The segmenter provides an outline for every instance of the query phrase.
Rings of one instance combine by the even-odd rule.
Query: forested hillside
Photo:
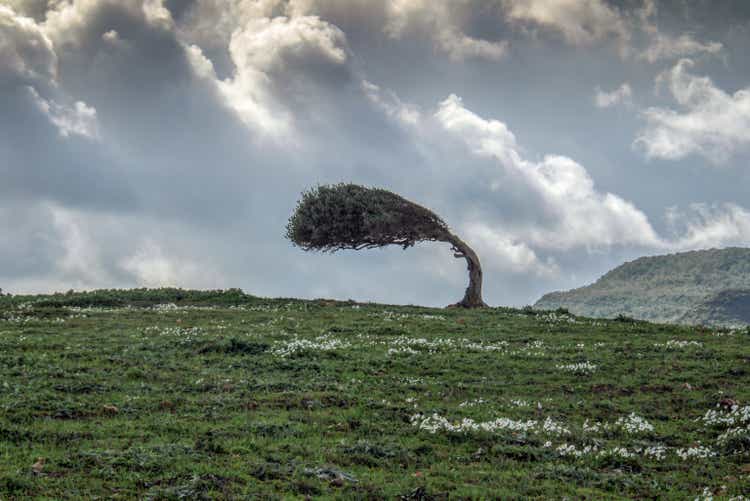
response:
[[[614,317],[622,315],[644,320],[698,324],[735,325],[749,323],[750,287],[750,248],[729,248],[696,251],[660,256],[640,258],[622,265],[607,273],[592,285],[564,292],[555,292],[545,295],[534,306],[541,309],[566,308],[576,314],[598,317]]]

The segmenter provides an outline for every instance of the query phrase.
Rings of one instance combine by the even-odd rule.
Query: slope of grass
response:
[[[221,292],[210,299],[199,294],[109,291],[91,294],[0,299],[0,499],[140,499],[335,498],[408,499],[489,498],[690,499],[708,497],[738,499],[750,491],[750,357],[747,330],[710,330],[626,321],[596,321],[556,312],[504,309],[464,311],[313,301],[263,300],[232,291],[235,305]],[[113,306],[101,306],[103,297],[118,298]]]

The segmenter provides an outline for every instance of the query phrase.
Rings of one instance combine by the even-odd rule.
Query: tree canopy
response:
[[[451,243],[455,257],[467,259],[470,281],[464,299],[455,306],[471,307],[486,306],[481,296],[482,274],[479,260],[474,251],[451,231],[446,223],[430,210],[387,190],[351,184],[339,184],[318,186],[303,193],[286,227],[286,236],[295,245],[306,251],[315,250],[329,252],[348,249],[355,250],[382,247],[388,245],[399,245],[405,249],[423,241],[442,241]]]
[[[399,245],[406,249],[418,242],[441,240],[449,230],[445,222],[431,211],[387,190],[360,186],[352,184],[322,185],[304,192],[287,226],[287,238],[304,250],[332,251],[347,249],[357,250],[392,245]]]

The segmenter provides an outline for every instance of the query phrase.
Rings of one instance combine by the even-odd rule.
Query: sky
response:
[[[530,305],[546,292],[588,285],[614,266],[642,255],[750,245],[750,2],[737,0],[0,0],[0,287],[11,294],[121,287],[241,288],[248,293],[268,297],[328,298],[440,306],[460,300],[467,282],[466,261],[454,259],[449,244],[429,242],[404,251],[400,247],[326,254],[301,251],[284,238],[285,225],[302,191],[319,184],[349,182],[388,189],[435,211],[478,253],[484,269],[484,299],[491,305]]]

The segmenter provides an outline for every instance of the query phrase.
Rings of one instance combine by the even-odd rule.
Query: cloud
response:
[[[218,272],[206,263],[195,262],[191,260],[167,255],[159,243],[152,239],[146,239],[139,246],[133,254],[120,260],[120,267],[133,275],[138,286],[145,287],[160,287],[179,286],[189,284],[190,287],[207,288],[219,288],[226,279]]]
[[[38,22],[43,21],[50,4],[50,0],[6,0],[3,2],[16,12],[25,17],[29,17]]]
[[[584,167],[570,158],[560,155],[546,155],[539,161],[528,160],[512,131],[502,121],[486,119],[467,109],[459,97],[452,95],[440,103],[434,116],[439,125],[454,139],[466,145],[468,157],[490,158],[495,162],[486,168],[460,172],[476,185],[473,189],[454,184],[452,189],[471,191],[472,196],[485,200],[503,200],[502,209],[473,207],[467,202],[463,207],[467,214],[459,226],[493,269],[509,273],[530,273],[540,277],[558,277],[562,270],[554,256],[584,250],[584,255],[614,248],[635,248],[659,252],[670,252],[702,248],[750,244],[750,211],[736,204],[689,204],[685,212],[672,207],[666,212],[669,235],[660,235],[654,228],[646,215],[632,203],[615,194],[598,190],[592,178]]]
[[[63,137],[76,134],[90,138],[97,137],[96,110],[82,101],[75,101],[70,104],[62,103],[51,97],[43,97],[41,93],[66,101],[73,101],[60,90],[58,84],[58,57],[53,44],[43,28],[32,18],[21,16],[8,7],[0,5],[0,36],[4,40],[0,45],[0,84],[4,84],[6,88],[23,89],[27,92],[35,106],[40,110],[59,131]]]
[[[533,29],[539,27],[560,34],[566,42],[574,46],[589,46],[607,40],[612,40],[616,43],[623,58],[631,57],[653,63],[687,57],[694,57],[702,54],[715,55],[722,53],[724,47],[721,43],[713,41],[704,42],[697,40],[692,33],[673,34],[662,31],[656,23],[657,5],[653,0],[644,0],[640,6],[629,9],[619,8],[603,0],[502,0],[508,20],[512,23]]]
[[[610,92],[606,92],[597,86],[594,101],[595,105],[600,108],[608,108],[619,104],[632,105],[632,90],[629,83],[625,82],[616,89]]]
[[[675,236],[671,246],[674,250],[688,250],[692,249],[734,245],[745,246],[750,243],[750,211],[734,203],[710,204],[696,203],[689,206],[688,211],[681,211],[675,207],[667,210],[667,221],[671,230]]]
[[[683,59],[670,70],[660,75],[658,82],[664,83],[681,109],[675,110],[670,108],[652,107],[643,111],[642,116],[646,123],[633,144],[648,157],[675,160],[694,154],[702,156],[714,164],[726,163],[734,154],[747,149],[750,144],[750,88],[741,89],[731,94],[719,89],[709,77],[693,75],[690,70],[694,65],[693,60]]]
[[[142,7],[141,7],[146,19],[153,25],[161,25],[167,28],[171,28],[173,24],[173,20],[170,12],[164,5],[164,0],[143,0]]]
[[[366,80],[361,81],[362,90],[367,98],[390,117],[406,125],[416,125],[421,119],[421,113],[417,107],[402,102],[398,96],[392,91],[384,91],[378,86]]]
[[[213,64],[220,79],[232,77],[236,67],[229,42],[241,32],[245,32],[245,37],[249,36],[254,28],[261,29],[265,32],[256,42],[268,44],[271,52],[275,50],[273,46],[284,40],[291,41],[294,32],[303,35],[309,32],[312,36],[311,42],[321,42],[321,35],[328,38],[333,45],[328,47],[335,50],[342,49],[347,45],[339,39],[344,25],[363,30],[371,28],[376,31],[381,30],[385,23],[385,2],[381,0],[263,0],[256,1],[239,0],[189,0],[182,2],[171,2],[176,21],[176,30],[180,39],[187,45],[196,45]],[[279,36],[275,43],[267,38],[271,36]],[[260,54],[255,54],[252,59],[261,59]],[[328,29],[332,33],[324,33]],[[288,44],[286,50],[292,48]]]
[[[349,26],[355,29],[379,31],[396,40],[413,37],[429,39],[436,50],[456,61],[472,58],[498,60],[504,57],[508,49],[507,41],[473,37],[467,33],[472,12],[478,10],[484,10],[500,19],[500,9],[488,9],[478,1],[465,2],[410,0],[266,0],[258,2],[250,2],[239,0],[208,0],[204,2],[196,2],[185,17],[184,30],[192,40],[204,40],[210,45],[218,33],[220,37],[253,20],[281,15],[291,18],[316,16],[334,25]],[[204,43],[196,42],[204,48]]]
[[[672,37],[659,33],[654,33],[653,38],[650,44],[639,56],[650,63],[655,63],[659,61],[675,59],[703,54],[715,55],[721,53],[723,49],[722,43],[710,41],[705,43],[696,40],[691,34],[682,34],[676,37]]]
[[[544,277],[556,277],[560,272],[559,267],[552,258],[545,261],[541,260],[535,251],[524,242],[515,240],[513,236],[505,234],[502,230],[494,228],[485,223],[473,222],[465,225],[463,229],[466,233],[467,238],[474,243],[479,254],[488,258],[486,268],[504,273],[519,274],[531,274]]]
[[[19,15],[9,7],[0,5],[0,57],[0,84],[28,85],[42,83],[46,84],[55,80],[57,72],[57,56],[54,50],[52,42],[42,29],[33,19]]]
[[[257,19],[270,18],[281,9],[282,0],[261,0],[257,1],[237,0],[207,0],[193,1],[187,0],[180,3],[181,14],[178,18],[177,30],[179,31],[181,38],[210,52],[218,49],[226,50],[232,35],[234,31]]]
[[[471,2],[458,2],[415,0],[392,0],[386,3],[388,20],[384,31],[393,38],[403,38],[409,31],[428,35],[433,41],[435,48],[446,54],[453,60],[461,60],[469,58],[483,58],[491,60],[501,60],[506,54],[509,46],[506,40],[490,40],[472,37],[465,32],[468,14],[476,6]]]
[[[61,63],[57,48],[43,25],[29,17],[23,17],[4,5],[0,7],[0,107],[3,111],[0,123],[0,177],[4,180],[0,185],[0,196],[11,204],[23,199],[35,203],[41,200],[63,206],[100,206],[105,203],[114,206],[121,204],[130,197],[128,186],[116,172],[117,163],[102,150],[96,140],[99,136],[97,109],[67,90],[61,80]],[[97,186],[94,191],[88,186]]]
[[[499,61],[506,58],[511,48],[511,40],[518,35],[535,37],[540,31],[557,36],[573,47],[590,47],[606,41],[613,41],[622,57],[632,56],[651,62],[708,53],[715,54],[724,48],[719,42],[699,42],[690,32],[673,35],[660,31],[655,21],[657,10],[655,2],[649,0],[630,8],[618,7],[604,0],[500,0],[489,2],[474,0],[453,1],[440,0],[267,0],[250,2],[246,0],[203,0],[186,2],[177,26],[187,43],[199,46],[217,66],[222,76],[230,57],[224,53],[232,34],[254,20],[279,16],[291,18],[315,16],[335,26],[346,27],[355,34],[380,32],[395,40],[429,40],[436,51],[454,61],[473,59]]]
[[[678,35],[667,34],[660,30],[655,20],[657,16],[657,3],[653,0],[644,0],[642,8],[637,11],[638,25],[647,36],[647,46],[636,55],[638,59],[654,63],[688,57],[694,57],[702,54],[717,55],[723,51],[724,47],[721,43],[712,41],[702,42],[696,39],[692,33],[682,33]]]
[[[40,96],[34,88],[29,86],[27,88],[32,99],[39,109],[49,118],[50,122],[56,126],[64,138],[74,134],[93,139],[98,138],[98,126],[96,116],[96,110],[80,100],[76,102],[70,107],[58,103],[53,100],[47,100]]]
[[[538,162],[525,160],[512,132],[501,121],[484,119],[464,107],[460,98],[452,95],[439,104],[435,117],[445,130],[466,144],[471,154],[494,159],[504,175],[513,183],[512,188],[526,190],[526,200],[533,200],[538,204],[540,213],[531,220],[520,221],[516,218],[498,222],[498,227],[518,241],[527,242],[535,247],[560,250],[578,247],[596,247],[618,245],[660,245],[660,240],[643,213],[632,204],[613,194],[599,192],[585,168],[573,160],[562,155],[548,155]],[[499,173],[488,185],[497,197],[502,197],[505,191]]]
[[[348,59],[345,35],[336,27],[313,16],[293,17],[257,18],[234,32],[230,40],[229,49],[235,70],[231,78],[217,82],[221,93],[229,105],[246,124],[258,125],[261,130],[277,135],[289,133],[291,114],[286,107],[294,104],[301,105],[309,103],[309,88],[311,80],[327,78],[346,65]]]
[[[95,284],[107,283],[113,281],[101,261],[98,246],[88,233],[84,221],[85,215],[54,205],[49,205],[48,209],[53,225],[63,249],[62,253],[56,260],[56,272],[64,279],[70,280],[71,284],[80,287],[90,287]]]
[[[628,23],[620,11],[601,0],[502,0],[508,19],[517,23],[528,23],[559,32],[568,43],[575,45],[588,45],[609,38],[614,38],[626,41],[631,37]]]
[[[0,205],[0,229],[6,237],[0,247],[0,258],[3,262],[11,260],[18,264],[12,269],[4,268],[0,274],[3,285],[18,291],[58,290],[140,286],[155,287],[173,285],[200,288],[216,288],[226,283],[226,278],[200,251],[205,245],[199,236],[185,235],[184,228],[166,221],[128,215],[67,208],[54,203],[39,202],[16,206]]]
[[[180,21],[177,34],[185,49],[188,60],[195,74],[212,85],[227,107],[237,114],[238,118],[256,133],[276,139],[294,140],[296,121],[304,114],[304,110],[314,107],[313,101],[321,97],[321,92],[335,80],[351,79],[350,53],[345,34],[336,26],[316,16],[296,14],[312,7],[293,3],[286,5],[284,9],[296,13],[292,16],[272,16],[273,12],[284,11],[282,1],[253,2],[225,1],[223,5],[219,2],[196,2]],[[216,48],[217,40],[225,39],[225,49]]]

